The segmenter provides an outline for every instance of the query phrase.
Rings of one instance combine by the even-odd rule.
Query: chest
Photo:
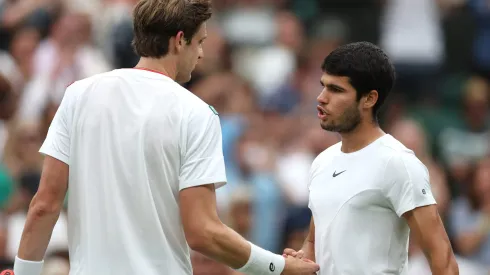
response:
[[[341,211],[346,214],[353,213],[361,214],[369,212],[384,212],[389,211],[390,206],[383,192],[383,186],[387,184],[384,179],[385,169],[383,165],[374,160],[370,162],[354,160],[347,160],[339,159],[333,161],[329,164],[319,168],[311,174],[310,193],[310,207],[315,217],[315,222],[327,221],[332,219]]]

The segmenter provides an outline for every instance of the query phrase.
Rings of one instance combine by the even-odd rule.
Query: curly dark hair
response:
[[[368,42],[357,42],[344,45],[331,52],[325,59],[322,65],[322,70],[330,75],[348,77],[351,84],[357,92],[357,99],[359,100],[365,95],[375,89],[378,93],[378,99],[373,108],[373,117],[376,118],[379,110],[393,87],[395,82],[395,70],[393,65],[387,55],[377,46]]]

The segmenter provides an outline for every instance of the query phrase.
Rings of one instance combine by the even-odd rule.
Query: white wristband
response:
[[[14,270],[13,270],[15,275],[40,275],[42,271],[44,261],[29,261],[21,259],[16,256],[15,259],[14,266]]]
[[[284,269],[285,265],[285,259],[280,255],[275,254],[271,252],[261,248],[251,243],[251,253],[249,259],[246,264],[242,267],[236,270],[237,271],[249,275],[280,275]]]

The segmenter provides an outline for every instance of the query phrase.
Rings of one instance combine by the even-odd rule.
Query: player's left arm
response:
[[[436,205],[425,206],[419,207],[407,212],[402,216],[405,218],[416,241],[423,251],[429,263],[433,275],[448,275],[459,274],[458,267],[450,242],[438,212]]]
[[[69,86],[49,128],[47,136],[40,150],[45,156],[40,183],[37,191],[30,204],[18,252],[14,265],[14,273],[19,275],[26,274],[41,274],[44,256],[51,238],[53,229],[58,220],[64,201],[68,187],[70,152],[70,143],[73,103],[75,102],[74,97],[74,92]]]
[[[389,182],[387,195],[397,215],[404,218],[407,222],[413,234],[418,245],[422,248],[431,267],[432,274],[437,275],[448,275],[459,274],[458,267],[450,242],[438,212],[436,202],[432,194],[431,187],[429,181],[429,174],[428,169],[412,154],[404,153],[400,155],[393,156],[388,165],[387,170]]]

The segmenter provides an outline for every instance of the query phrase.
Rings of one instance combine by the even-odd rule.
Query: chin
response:
[[[333,132],[337,132],[336,129],[335,125],[330,124],[326,122],[321,122],[320,124],[321,128],[327,131]]]
[[[191,80],[191,76],[190,74],[186,77],[184,77],[180,76],[176,78],[176,82],[178,82],[180,84],[184,84],[190,81]]]

